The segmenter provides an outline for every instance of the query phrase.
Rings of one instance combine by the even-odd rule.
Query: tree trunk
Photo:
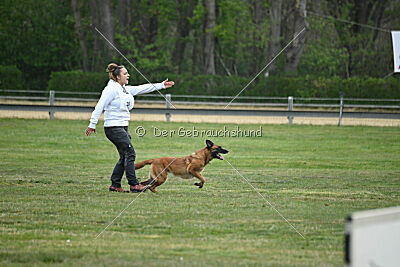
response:
[[[271,26],[270,35],[270,42],[268,56],[269,60],[270,60],[280,51],[281,47],[281,30],[282,8],[282,0],[273,0],[272,3],[270,13]],[[270,64],[270,65],[268,70],[266,71],[265,76],[269,76],[269,73],[275,73],[277,68],[276,61],[275,61]]]
[[[109,41],[113,44],[114,44],[114,25],[113,21],[111,4],[111,0],[100,0],[101,4],[102,14],[101,19],[102,17],[102,32]],[[114,54],[114,49],[107,41],[106,49],[107,47],[107,53],[110,58],[112,58]]]
[[[96,71],[100,69],[99,63],[99,59],[102,51],[100,43],[99,34],[94,28],[95,27],[99,28],[100,26],[100,16],[98,12],[98,1],[96,0],[91,0],[90,3],[90,11],[91,21],[92,27],[91,27],[93,38],[93,46],[91,62],[90,71]]]
[[[158,33],[158,23],[159,17],[158,19],[159,14],[158,12],[154,12],[156,13],[151,17],[148,20],[148,33],[147,38],[146,45],[151,44],[152,44],[156,41]],[[156,49],[154,46],[154,50]]]
[[[126,8],[127,10],[126,27],[128,29],[127,32],[128,35],[131,35],[132,27],[132,15],[133,11],[132,6],[132,2],[133,1],[129,0],[127,2]]]
[[[386,5],[387,5],[386,1],[379,1],[379,5],[376,3],[377,6],[375,12],[371,13],[372,17],[371,15],[372,18],[376,18],[375,22],[375,26],[377,27],[381,27],[381,25]],[[374,42],[376,41],[379,33],[379,31],[374,31],[374,34],[372,40]]]
[[[197,40],[198,38],[197,33],[198,32],[194,31],[193,36],[194,41],[192,45],[192,49],[191,53],[192,53],[191,57],[192,61],[191,68],[192,75],[196,75],[197,74],[198,56],[198,50],[197,48],[198,44]]]
[[[177,13],[178,11],[177,34],[177,38],[175,43],[175,47],[174,51],[172,55],[172,61],[175,62],[178,67],[178,72],[181,73],[182,71],[182,63],[184,59],[184,55],[187,41],[185,40],[188,36],[190,31],[190,24],[188,20],[189,17],[192,17],[193,13],[194,5],[194,1],[176,0],[176,3],[178,8]]]
[[[87,45],[86,40],[86,35],[84,30],[83,32],[81,21],[81,17],[77,0],[72,0],[71,2],[74,15],[75,19],[75,26],[79,40],[79,43],[82,51],[83,61],[82,59],[83,70],[85,71],[89,71],[89,62]]]
[[[315,12],[318,14],[322,14],[320,15],[324,14],[323,8],[323,4],[321,0],[314,0],[314,6]]]
[[[204,47],[205,63],[205,73],[208,74],[214,74],[216,73],[215,68],[215,40],[213,31],[215,26],[216,16],[215,4],[215,0],[206,0],[205,2],[207,11],[205,27],[205,43]]]
[[[261,38],[263,31],[262,27],[261,29],[263,18],[263,4],[260,0],[256,0],[252,3],[253,5],[253,17],[255,28],[253,32],[253,56],[254,62],[251,67],[251,73],[254,74],[258,72],[260,67],[260,62],[264,61],[263,60],[263,51],[261,43]]]
[[[124,31],[128,28],[128,14],[132,11],[128,9],[128,3],[131,1],[127,0],[119,0],[118,3],[118,15],[117,13],[119,27],[124,33],[124,34],[128,31]]]
[[[284,71],[287,72],[294,72],[296,71],[301,58],[304,46],[305,41],[305,37],[301,36],[294,40],[287,53],[285,66]],[[307,0],[297,0],[296,3],[295,21],[294,26],[294,32],[293,37],[297,35],[306,25],[306,8]]]

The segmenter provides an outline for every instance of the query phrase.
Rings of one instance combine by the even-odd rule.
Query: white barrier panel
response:
[[[346,240],[345,257],[347,266],[356,267],[363,267],[370,266],[376,267],[380,266],[391,267],[396,267],[400,266],[400,207],[389,208],[356,212],[349,216],[346,226]]]
[[[392,34],[393,49],[394,63],[394,72],[400,72],[400,31],[393,31],[391,32]]]

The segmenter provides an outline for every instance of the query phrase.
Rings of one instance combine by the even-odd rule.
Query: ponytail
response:
[[[107,67],[106,71],[109,75],[109,78],[117,82],[117,76],[119,76],[122,68],[126,68],[122,65],[118,65],[114,63],[110,63]]]

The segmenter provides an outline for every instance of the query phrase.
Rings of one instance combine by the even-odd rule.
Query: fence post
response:
[[[166,94],[166,108],[167,110],[170,109],[171,99],[171,94]],[[170,122],[170,116],[171,116],[169,112],[167,111],[165,115],[166,115],[166,121],[169,122]]]
[[[55,95],[55,91],[51,90],[50,92],[49,90],[49,98],[50,110],[49,112],[50,120],[54,120],[54,111],[52,110],[52,106],[54,106]]]
[[[338,127],[342,126],[341,125],[342,116],[343,112],[344,100],[343,102],[344,92],[342,92],[344,91],[340,92],[340,107],[339,116]]]
[[[293,111],[293,98],[294,97],[290,96],[288,98],[288,111]],[[293,123],[293,116],[291,115],[288,116],[289,125],[292,125]]]

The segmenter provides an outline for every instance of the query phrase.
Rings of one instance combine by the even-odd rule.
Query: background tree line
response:
[[[266,77],[320,77],[340,79],[374,77],[383,77],[393,69],[391,36],[389,32],[372,29],[341,21],[352,21],[386,29],[400,29],[400,1],[394,0],[253,0],[93,0],[86,1],[72,0],[20,0],[16,1],[4,0],[0,4],[1,24],[0,39],[1,65],[15,65],[22,73],[21,77],[24,88],[43,89],[47,87],[52,72],[81,70],[85,72],[104,72],[106,65],[112,61],[125,64],[134,76],[133,82],[143,80],[100,35],[95,29],[99,30],[151,80],[165,74],[186,78],[204,75],[227,77],[237,77],[241,81],[249,81],[305,26],[306,31],[284,51],[255,82]]]

